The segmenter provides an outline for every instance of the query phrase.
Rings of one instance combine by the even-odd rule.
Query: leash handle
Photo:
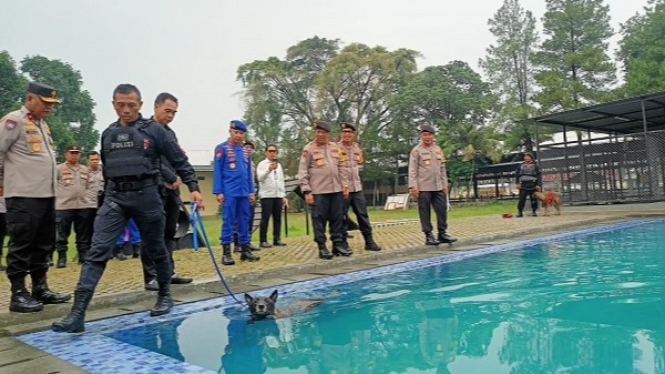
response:
[[[199,225],[199,229],[203,237],[204,242],[207,248],[212,261],[213,265],[220,280],[226,290],[236,302],[242,306],[246,305],[239,300],[230,288],[223,276],[222,272],[218,265],[204,227],[202,217],[198,209],[196,202],[191,202],[191,212],[190,219],[192,222],[193,230],[193,242],[196,251],[198,247],[198,241],[197,224]]]

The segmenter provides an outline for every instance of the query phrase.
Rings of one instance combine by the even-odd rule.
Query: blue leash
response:
[[[242,306],[246,306],[235,295],[230,288],[224,278],[215,258],[214,254],[206,233],[200,213],[197,206],[196,202],[191,202],[190,209],[190,222],[192,226],[193,242],[194,250],[198,252],[198,236],[197,231],[200,230],[203,236],[204,241],[218,276],[226,290],[236,302]],[[199,227],[197,229],[197,222]]]

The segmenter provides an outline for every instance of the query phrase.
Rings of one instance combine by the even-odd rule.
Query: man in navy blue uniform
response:
[[[104,131],[101,138],[103,170],[106,184],[104,201],[97,214],[92,245],[86,261],[83,265],[75,293],[74,304],[69,315],[51,326],[54,332],[83,332],[85,312],[101,277],[116,241],[130,217],[134,219],[140,230],[144,245],[155,265],[159,288],[157,301],[149,315],[156,316],[168,313],[173,305],[170,290],[172,270],[164,240],[165,217],[159,187],[162,182],[160,176],[160,157],[164,156],[180,177],[183,184],[187,185],[191,193],[190,199],[203,209],[203,203],[194,171],[184,154],[176,142],[170,141],[163,126],[141,116],[140,111],[142,104],[140,91],[133,85],[121,84],[113,91],[113,105],[119,119]],[[176,183],[175,178],[165,182]]]
[[[238,227],[238,240],[241,246],[241,260],[257,261],[261,258],[253,254],[249,245],[251,237],[249,228],[250,210],[250,204],[255,203],[255,194],[253,173],[249,150],[244,145],[243,139],[247,129],[246,125],[240,120],[234,120],[230,122],[229,139],[215,147],[213,186],[213,192],[216,196],[217,202],[222,205],[222,230],[220,241],[223,247],[223,265],[235,265],[232,255],[230,246],[233,241],[233,229],[236,222]]]

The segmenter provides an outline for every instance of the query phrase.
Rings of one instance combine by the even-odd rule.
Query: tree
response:
[[[0,117],[3,116],[9,112],[17,109],[25,96],[28,83],[27,81],[18,71],[15,63],[7,51],[2,51],[0,54]]]
[[[646,8],[644,14],[638,14],[630,18],[622,27],[621,33],[623,37],[619,44],[618,58],[622,62],[625,75],[625,83],[620,91],[621,95],[630,96],[665,90],[665,46],[663,42],[665,38],[665,1],[650,1],[650,6]]]
[[[547,10],[543,18],[543,31],[547,38],[543,42],[540,50],[534,57],[534,62],[539,68],[535,78],[540,87],[540,91],[535,96],[536,101],[540,104],[542,113],[558,110],[570,110],[610,99],[611,87],[615,82],[615,66],[607,53],[608,39],[613,36],[613,31],[609,24],[609,7],[603,4],[603,0],[547,0]]]
[[[532,143],[532,127],[525,127],[522,122],[533,114],[532,93],[535,82],[533,78],[534,73],[531,61],[538,43],[538,35],[536,29],[536,20],[530,11],[525,11],[521,6],[518,0],[504,0],[503,5],[488,22],[490,30],[496,39],[496,43],[487,48],[487,56],[479,62],[488,78],[494,92],[500,100],[500,110],[496,113],[498,125],[507,132],[506,143],[507,148],[524,150],[522,145]]]
[[[33,80],[53,86],[59,91],[59,97],[63,100],[62,104],[56,105],[47,120],[52,130],[52,136],[59,155],[63,153],[67,146],[71,144],[78,144],[83,151],[93,150],[99,140],[99,132],[94,128],[95,118],[93,111],[95,104],[88,91],[82,89],[83,82],[80,72],[74,69],[70,64],[57,60],[51,60],[37,55],[24,58],[21,62],[21,71],[26,74]]]

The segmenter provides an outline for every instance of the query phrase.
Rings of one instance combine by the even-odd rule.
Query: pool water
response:
[[[617,229],[532,245],[454,262],[398,268],[350,282],[329,280],[316,288],[298,290],[296,285],[278,300],[278,307],[295,309],[288,317],[249,323],[246,311],[234,306],[195,313],[158,323],[137,325],[102,333],[106,337],[215,372],[232,374],[285,373],[331,374],[360,373],[665,373],[665,240],[661,239],[665,223],[659,220],[624,226]],[[306,313],[295,307],[308,299],[323,296],[325,303]],[[269,295],[270,289],[255,293]]]

